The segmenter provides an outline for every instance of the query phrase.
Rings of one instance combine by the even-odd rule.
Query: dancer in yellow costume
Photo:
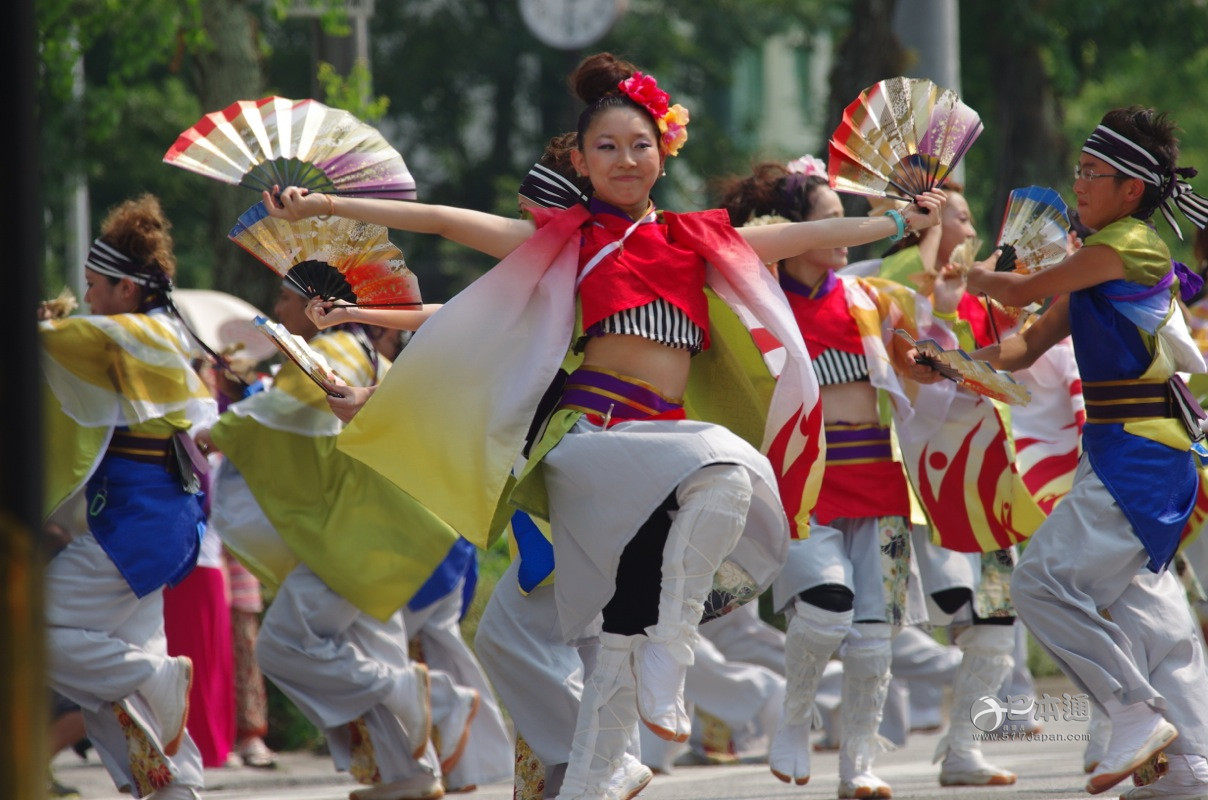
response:
[[[205,521],[198,492],[203,462],[187,434],[192,427],[211,423],[217,406],[190,363],[194,345],[169,308],[175,264],[169,223],[154,195],[144,195],[116,206],[106,217],[84,265],[92,315],[40,322],[46,395],[46,510],[47,514],[78,492],[86,492],[88,529],[52,558],[45,575],[49,681],[54,689],[82,707],[89,737],[119,789],[158,800],[194,800],[203,786],[201,756],[185,730],[192,665],[187,657],[168,657],[163,627],[162,588],[179,582],[195,565]]]

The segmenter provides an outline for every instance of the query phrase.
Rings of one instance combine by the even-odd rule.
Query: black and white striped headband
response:
[[[1163,167],[1154,155],[1136,143],[1106,126],[1099,125],[1085,142],[1082,151],[1103,160],[1125,175],[1139,179],[1149,185],[1159,188],[1161,194],[1158,207],[1179,238],[1184,239],[1173,214],[1171,203],[1199,228],[1208,227],[1208,199],[1195,193],[1189,183],[1179,178],[1196,177],[1197,171],[1193,168]]]
[[[85,261],[85,267],[106,276],[118,279],[127,278],[140,285],[161,290],[171,290],[171,282],[161,270],[156,269],[150,272],[127,255],[97,238],[92,243]]]
[[[576,204],[587,204],[588,198],[573,182],[557,172],[539,164],[535,164],[526,175],[517,191],[519,195],[542,207],[566,209]]]

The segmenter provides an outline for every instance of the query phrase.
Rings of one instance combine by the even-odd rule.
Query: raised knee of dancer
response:
[[[854,611],[854,592],[846,586],[839,584],[824,584],[811,587],[799,593],[798,596],[803,602],[826,611],[841,613]]]
[[[700,498],[717,505],[742,513],[749,507],[754,491],[752,481],[746,468],[731,464],[714,464],[702,468],[683,481],[677,489],[676,496],[680,509],[691,505],[694,499]]]

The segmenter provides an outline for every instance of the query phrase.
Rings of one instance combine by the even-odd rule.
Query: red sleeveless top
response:
[[[683,311],[691,321],[705,332],[704,347],[708,347],[708,306],[705,294],[705,260],[687,246],[669,239],[667,226],[659,213],[654,220],[638,225],[624,240],[620,247],[604,255],[581,280],[578,288],[584,331],[617,312],[646,305],[661,298]],[[579,268],[581,272],[603,248],[621,239],[634,221],[604,203],[593,201],[591,219],[582,229]]]

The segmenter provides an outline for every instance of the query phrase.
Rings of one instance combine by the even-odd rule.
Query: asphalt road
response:
[[[1086,722],[1058,718],[1047,722],[1039,735],[986,742],[983,749],[992,762],[1019,774],[1017,785],[1007,787],[953,788],[938,786],[938,766],[930,762],[940,734],[913,735],[905,747],[878,756],[876,772],[893,786],[894,797],[903,800],[964,800],[970,798],[993,800],[1071,800],[1091,797],[1083,791],[1085,777],[1081,768]],[[763,764],[677,767],[671,775],[657,777],[640,796],[644,800],[741,800],[835,798],[838,780],[838,759],[836,753],[814,754],[813,775],[809,785],[797,787],[778,782]],[[208,800],[343,800],[357,785],[346,775],[335,773],[328,758],[305,753],[285,753],[277,769],[225,768],[206,771]],[[130,797],[117,791],[95,756],[83,763],[70,751],[55,759],[55,773],[62,783],[79,788],[84,800],[117,800]],[[448,796],[477,800],[512,800],[512,786],[506,783],[480,787],[475,793]],[[1037,691],[1059,696],[1064,692],[1076,693],[1072,686],[1059,679],[1040,682]],[[1115,798],[1118,793],[1110,792],[1100,797]]]

